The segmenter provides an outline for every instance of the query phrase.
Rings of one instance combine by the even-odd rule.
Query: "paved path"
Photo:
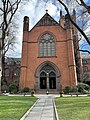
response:
[[[29,115],[24,119],[27,120],[55,120],[55,117],[53,105],[53,97],[55,96],[49,95],[42,95],[40,96],[41,95],[37,96],[39,99],[37,103],[34,107],[30,112]]]

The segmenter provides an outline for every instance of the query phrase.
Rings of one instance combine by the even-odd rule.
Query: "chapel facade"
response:
[[[75,53],[75,46],[73,40],[73,33],[74,31],[76,37],[75,41],[76,40],[78,39],[77,30],[73,28],[72,30],[72,24],[70,23],[68,15],[62,16],[62,13],[61,16],[59,23],[56,21],[46,12],[46,13],[30,31],[29,30],[29,17],[25,16],[24,18],[23,27],[23,34],[22,51],[21,68],[20,79],[19,86],[20,84],[20,89],[27,87],[31,89],[35,89],[37,93],[38,92],[44,93],[47,90],[52,93],[56,92],[58,93],[60,89],[60,87],[64,88],[67,86],[75,87],[77,84],[77,77],[78,77],[76,68]],[[75,11],[74,11],[72,16],[76,21],[75,12]],[[80,54],[77,55],[80,57]]]

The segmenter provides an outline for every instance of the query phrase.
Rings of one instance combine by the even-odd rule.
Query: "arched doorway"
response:
[[[59,92],[60,86],[60,74],[58,69],[55,64],[52,63],[52,62],[46,61],[48,62],[45,62],[39,65],[35,73],[35,87],[36,91],[40,91],[38,92],[43,91],[47,92],[45,91],[48,90],[49,90],[49,93],[51,90],[52,93],[57,92]]]
[[[49,64],[47,63],[48,64],[44,64],[46,65],[42,67],[40,71],[41,72],[40,75],[40,88],[43,89],[56,89],[56,73],[54,72],[56,72],[54,68]],[[43,73],[43,71],[44,71],[44,72]]]
[[[49,73],[45,73],[43,70],[40,74],[40,89],[56,89],[56,74],[52,71]]]

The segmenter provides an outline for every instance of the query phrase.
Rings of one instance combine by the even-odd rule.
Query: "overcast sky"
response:
[[[21,57],[22,47],[22,38],[23,22],[23,17],[25,16],[29,16],[30,21],[29,26],[30,26],[29,29],[33,29],[31,28],[41,19],[39,18],[43,18],[41,17],[46,13],[46,9],[47,9],[49,14],[58,22],[60,17],[59,14],[60,16],[60,9],[64,10],[63,9],[59,3],[56,3],[57,0],[49,0],[49,2],[45,3],[47,2],[43,2],[46,1],[48,0],[29,0],[30,2],[24,6],[22,6],[24,7],[19,9],[21,9],[20,12],[17,12],[17,20],[18,26],[19,30],[18,28],[17,39],[18,39],[17,42],[16,47],[14,51],[10,51],[8,54],[8,56],[13,57],[11,56],[16,57]],[[87,3],[90,4],[90,0],[86,0]],[[41,2],[39,1],[43,1]]]

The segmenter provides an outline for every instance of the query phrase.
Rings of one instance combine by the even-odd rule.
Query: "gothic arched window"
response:
[[[55,42],[54,38],[51,34],[47,33],[45,33],[40,39],[39,46],[40,54],[39,52],[40,56],[40,57],[47,56],[55,56],[56,51],[55,48]]]

